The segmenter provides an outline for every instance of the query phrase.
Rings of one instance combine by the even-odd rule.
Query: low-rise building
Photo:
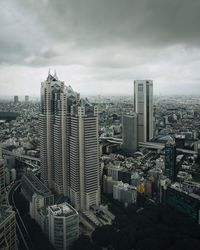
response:
[[[65,250],[69,249],[71,244],[79,237],[79,215],[77,211],[70,205],[67,203],[61,203],[63,204],[58,204],[51,206],[48,207],[49,232],[49,237],[50,241],[55,248],[57,250]]]
[[[41,208],[49,206],[53,204],[54,204],[54,196],[50,190],[31,172],[33,171],[29,171],[25,174],[24,174],[21,180],[22,184],[22,190],[21,188],[22,193],[24,196],[29,202],[29,208],[30,216],[38,222],[39,221],[38,217],[38,213]]]

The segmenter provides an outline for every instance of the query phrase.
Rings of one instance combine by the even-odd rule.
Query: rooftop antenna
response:
[[[57,79],[56,69],[54,72],[54,78],[56,78]]]
[[[48,74],[49,76],[50,74],[50,69],[49,67]]]

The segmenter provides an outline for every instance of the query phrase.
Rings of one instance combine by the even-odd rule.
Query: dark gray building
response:
[[[173,181],[175,181],[177,172],[176,167],[176,145],[174,141],[169,141],[165,146],[165,175],[170,179]]]
[[[16,105],[19,101],[19,97],[18,96],[14,96],[14,102]]]
[[[124,115],[123,117],[122,128],[122,132],[123,142],[122,147],[125,152],[132,154],[136,151],[137,151],[138,145],[138,141],[137,124],[137,114],[135,113],[132,115]]]

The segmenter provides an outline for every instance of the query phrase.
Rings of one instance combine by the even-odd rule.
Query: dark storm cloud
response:
[[[75,44],[93,46],[103,43],[118,42],[123,42],[131,44],[141,44],[150,45],[178,43],[187,43],[197,44],[200,37],[199,27],[200,21],[199,16],[200,4],[200,0],[123,0],[86,0],[82,1],[78,0],[54,0],[35,2],[37,1],[18,0],[21,7],[25,8],[30,15],[41,23],[41,25],[45,26],[50,35],[59,39],[71,39],[76,38]]]
[[[146,47],[169,46],[172,44],[183,44],[187,46],[199,46],[200,38],[199,28],[200,24],[199,12],[200,8],[200,0],[144,0],[86,0],[82,1],[78,0],[45,0],[39,1],[29,0],[2,0],[0,4],[0,19],[3,30],[1,42],[8,47],[0,46],[1,53],[7,52],[8,57],[1,56],[2,61],[17,63],[14,59],[17,59],[19,64],[27,64],[25,58],[36,54],[46,63],[44,50],[48,47],[48,53],[56,56],[54,52],[51,52],[51,46],[56,44],[71,43],[76,47],[84,49],[84,47],[95,48],[109,46],[113,44],[128,47]],[[13,56],[16,52],[19,56]],[[16,47],[20,47],[19,51]]]
[[[36,72],[42,72],[42,67],[53,67],[60,68],[62,74],[65,78],[64,70],[78,85],[82,81],[92,81],[91,88],[95,85],[105,84],[105,86],[114,81],[119,84],[127,83],[136,78],[152,78],[165,88],[170,79],[180,85],[184,76],[185,82],[198,83],[198,69],[200,65],[200,55],[199,51],[200,41],[200,17],[200,0],[65,0],[0,0],[0,21],[1,25],[0,42],[0,70],[1,76],[0,83],[9,81],[10,71],[6,67],[12,65],[13,79],[15,74],[20,78],[19,71],[24,80],[25,71],[20,71],[18,67],[26,67]],[[186,70],[183,74],[179,74],[182,69]],[[97,86],[96,91],[103,89]],[[79,77],[73,76],[78,73]]]

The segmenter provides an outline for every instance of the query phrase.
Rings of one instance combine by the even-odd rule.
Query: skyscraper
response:
[[[123,142],[122,146],[124,151],[128,153],[132,154],[137,150],[138,146],[138,142],[137,127],[137,115],[136,113],[132,115],[125,115],[123,116],[122,129],[122,134]]]
[[[98,111],[96,106],[92,106],[87,100],[80,99],[80,95],[73,91],[71,86],[66,87],[63,82],[59,81],[56,75],[52,76],[49,72],[47,79],[42,83],[41,90],[41,109],[40,120],[41,140],[40,144],[41,150],[41,176],[43,181],[49,188],[53,188],[58,194],[62,194],[69,197],[72,203],[77,210],[87,210],[92,205],[99,205],[100,199],[99,153],[98,130]]]
[[[176,145],[174,141],[169,141],[165,146],[165,175],[170,179],[173,181],[175,181],[177,172],[176,169]]]
[[[98,131],[98,110],[96,106],[93,106],[86,100],[81,99],[78,104],[71,107],[71,122],[70,145],[70,198],[72,203],[77,210],[88,210],[91,205],[99,205],[100,199],[99,163],[99,154]]]
[[[145,142],[151,140],[153,137],[153,81],[151,80],[135,80],[134,83],[134,110],[138,115],[138,141],[141,142]]]
[[[43,181],[49,188],[53,188],[59,194],[69,195],[69,184],[68,182],[69,168],[67,160],[67,152],[66,148],[67,138],[67,100],[66,87],[63,82],[59,81],[55,73],[53,77],[50,72],[46,80],[47,81],[42,82],[41,89],[41,104],[40,125],[41,141],[40,145],[41,151],[41,176]]]

